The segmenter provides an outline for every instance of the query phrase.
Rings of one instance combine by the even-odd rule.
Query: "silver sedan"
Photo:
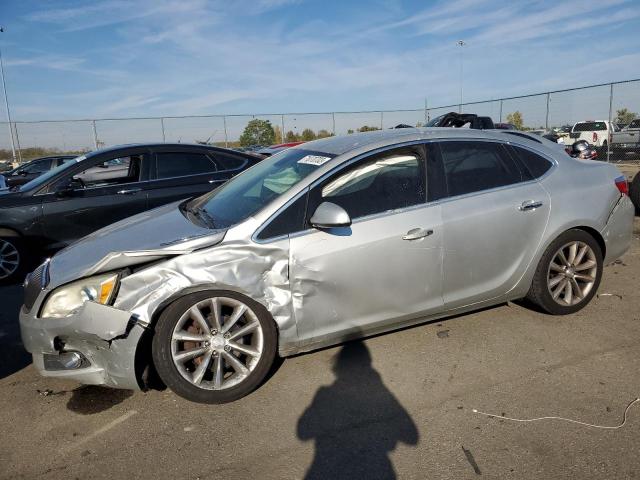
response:
[[[41,374],[130,389],[143,388],[153,368],[174,392],[195,402],[220,403],[236,400],[252,391],[266,378],[274,359],[455,314],[526,297],[550,314],[570,314],[586,306],[597,291],[605,264],[614,261],[628,249],[632,236],[633,209],[624,178],[613,165],[570,158],[560,146],[520,132],[453,129],[404,129],[321,139],[288,149],[264,161],[205,196],[152,210],[98,231],[54,256],[27,278],[20,320],[24,344]]]

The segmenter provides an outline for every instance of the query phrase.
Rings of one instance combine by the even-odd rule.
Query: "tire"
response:
[[[555,315],[565,315],[579,311],[587,305],[595,294],[601,281],[603,266],[603,257],[601,247],[592,235],[582,230],[573,229],[564,233],[551,243],[544,253],[537,267],[527,299],[535,304],[547,313]],[[572,251],[569,245],[576,244],[573,255],[575,260],[571,259]],[[560,250],[562,249],[566,263],[561,261]],[[567,289],[571,289],[572,294],[567,296]],[[581,257],[582,248],[587,247]]]
[[[608,145],[606,141],[604,141],[601,147],[596,147],[597,155],[598,153],[598,158],[596,159],[603,161],[607,161],[607,145]],[[611,152],[611,157],[613,156],[613,152]]]
[[[630,184],[629,189],[629,195],[631,200],[635,207],[635,211],[636,215],[640,215],[640,173],[637,173]]]
[[[4,237],[0,239],[0,284],[4,285],[23,281],[25,260],[24,250],[21,243],[17,237]]]
[[[152,356],[155,367],[161,379],[173,392],[186,399],[197,403],[220,404],[238,400],[255,390],[267,376],[274,362],[277,348],[277,331],[275,323],[267,310],[259,303],[243,295],[229,291],[205,291],[186,295],[169,305],[158,318],[152,343]],[[214,316],[213,311],[219,311],[218,317]]]

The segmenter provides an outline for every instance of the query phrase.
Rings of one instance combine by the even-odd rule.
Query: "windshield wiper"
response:
[[[187,211],[204,223],[208,228],[215,229],[215,222],[213,218],[209,214],[205,209],[199,208],[187,207]]]

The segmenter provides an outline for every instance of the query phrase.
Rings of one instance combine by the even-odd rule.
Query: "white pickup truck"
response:
[[[606,152],[607,148],[612,144],[613,136],[621,130],[614,123],[607,121],[599,121],[589,120],[578,122],[574,125],[569,134],[569,139],[565,139],[565,143],[571,144],[579,140],[585,140],[602,152]]]
[[[634,119],[630,124],[618,131],[613,133],[611,144],[611,148],[617,152],[640,152],[640,119]]]

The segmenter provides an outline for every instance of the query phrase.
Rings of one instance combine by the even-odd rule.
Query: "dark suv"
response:
[[[146,144],[121,146],[96,151],[79,157],[60,166],[17,188],[0,191],[0,281],[15,280],[23,271],[23,266],[43,254],[57,250],[92,232],[117,221],[152,208],[183,199],[202,195],[258,162],[260,158],[250,154],[201,145],[169,144]]]

